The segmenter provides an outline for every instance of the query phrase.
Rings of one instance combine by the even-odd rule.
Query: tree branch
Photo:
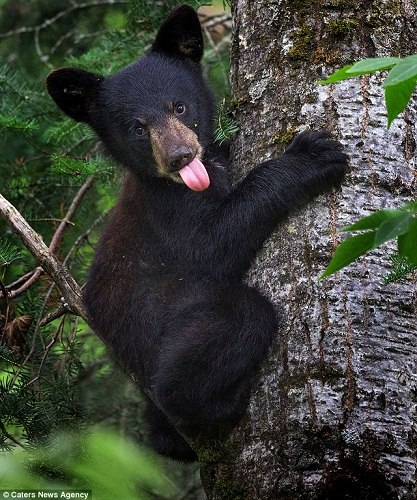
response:
[[[92,175],[85,182],[79,190],[77,194],[73,200],[64,218],[61,222],[56,231],[50,243],[49,248],[50,252],[53,253],[62,237],[67,225],[70,221],[74,214],[81,200],[86,193],[91,187],[96,176]]]
[[[70,220],[73,216],[82,198],[91,187],[96,176],[93,175],[89,177],[81,187],[74,198],[64,218],[61,220],[59,225],[55,232],[49,245],[49,252],[54,253],[63,235],[67,225],[71,224]],[[22,279],[22,278],[14,283],[14,287],[18,283],[25,282],[19,288],[8,292],[8,298],[11,299],[21,294],[28,289],[31,285],[37,281],[43,272],[42,267],[38,267],[34,270],[26,275],[26,280]],[[8,289],[11,289],[9,285]]]
[[[74,4],[52,17],[47,19],[39,25],[35,26],[23,27],[3,33],[0,33],[0,38],[5,38],[23,33],[32,33],[46,28],[50,26],[56,22],[61,18],[77,10],[98,6],[107,5],[114,5],[119,4],[128,3],[128,0],[92,0],[94,1],[79,3],[81,4]]]
[[[67,303],[72,311],[82,317],[88,322],[87,314],[81,299],[81,289],[65,267],[59,262],[46,245],[39,234],[35,232],[13,205],[0,194],[0,213],[18,236],[26,247],[36,259],[39,264],[58,286]]]
[[[14,290],[10,291],[8,291],[8,295],[9,299],[13,299],[15,297],[20,295],[32,286],[39,278],[42,274],[43,273],[43,269],[41,267],[37,267],[34,271],[31,272],[27,280],[18,288]]]

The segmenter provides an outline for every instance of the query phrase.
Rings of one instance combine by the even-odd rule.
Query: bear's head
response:
[[[89,124],[99,136],[107,149],[116,161],[143,179],[151,177],[165,177],[177,182],[183,182],[192,189],[199,191],[208,187],[210,181],[201,160],[204,148],[212,142],[214,105],[212,94],[205,81],[200,63],[203,55],[203,40],[201,28],[196,12],[189,6],[183,5],[174,9],[160,28],[149,52],[135,62],[110,76],[105,77],[75,68],[62,68],[49,73],[46,82],[48,91],[59,107],[71,118]]]

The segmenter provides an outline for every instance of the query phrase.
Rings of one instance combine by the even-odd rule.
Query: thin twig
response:
[[[83,197],[91,187],[96,176],[92,175],[85,182],[81,187],[74,198],[66,214],[60,223],[53,236],[49,246],[49,250],[53,255],[61,239],[68,224],[72,224],[70,220],[73,216]],[[36,282],[43,273],[43,268],[39,266],[32,272],[27,274],[28,278],[19,288],[8,292],[9,299],[12,299],[20,295]],[[10,289],[10,286],[6,288]],[[3,297],[2,293],[0,297]]]
[[[95,179],[94,174],[87,179],[83,185],[79,190],[77,194],[73,200],[65,216],[62,220],[60,224],[54,234],[49,246],[50,253],[54,253],[58,244],[62,237],[68,223],[70,223],[70,220],[73,216],[81,200],[86,193],[91,187]]]
[[[55,310],[49,313],[43,318],[39,321],[39,327],[43,327],[66,314],[70,311],[67,305],[63,304],[60,306]]]
[[[72,246],[69,250],[63,262],[64,265],[68,265],[69,259],[73,253],[81,244],[84,240],[88,240],[89,236],[99,223],[100,224],[107,215],[110,210],[109,208],[100,214],[86,231],[78,237]]]
[[[19,288],[9,291],[9,298],[12,299],[22,294],[23,293],[33,285],[39,278],[43,273],[43,269],[41,267],[37,267],[31,274],[31,275]],[[2,295],[0,295],[0,298],[2,298]]]
[[[0,289],[2,293],[3,297],[5,297],[6,303],[6,309],[4,317],[4,327],[1,327],[0,330],[2,333],[0,340],[0,343],[3,343],[6,331],[6,327],[8,322],[9,316],[10,301],[8,292],[2,281],[0,279]]]
[[[0,212],[7,222],[12,228],[35,258],[40,265],[51,277],[56,282],[72,311],[87,320],[87,314],[81,298],[81,290],[76,282],[65,267],[56,258],[47,247],[39,234],[35,232],[14,206],[9,202],[0,194]]]
[[[1,431],[6,437],[7,438],[15,444],[24,449],[27,450],[30,448],[23,444],[8,432],[5,426],[1,420],[0,421],[0,429]]]
[[[36,270],[37,269],[34,269],[19,278],[15,281],[6,286],[6,289],[9,290],[16,287],[30,278]]]
[[[55,286],[54,281],[49,288],[44,298],[43,303],[38,315],[37,323],[36,323],[32,337],[32,342],[30,350],[23,360],[20,365],[16,371],[12,380],[12,385],[14,384],[24,367],[30,359],[35,351],[42,316],[47,306],[48,301]],[[43,342],[43,338],[41,335],[40,340],[44,349],[47,348]],[[65,304],[68,310],[69,309],[67,304]]]
[[[50,18],[45,20],[40,24],[36,26],[23,27],[3,33],[0,33],[0,38],[5,38],[13,36],[24,33],[33,33],[40,30],[44,29],[50,26],[66,15],[68,15],[77,10],[98,6],[106,5],[110,5],[123,4],[128,3],[128,0],[93,0],[91,1],[78,4],[74,4]]]
[[[56,331],[56,332],[53,337],[49,343],[46,347],[42,358],[40,363],[39,368],[37,375],[26,384],[28,386],[32,384],[38,380],[40,378],[43,368],[45,362],[49,352],[57,340],[59,336],[63,329],[65,318],[62,318],[61,322]]]

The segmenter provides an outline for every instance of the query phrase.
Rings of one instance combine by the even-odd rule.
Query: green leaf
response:
[[[351,65],[345,66],[329,76],[325,80],[321,80],[317,83],[324,84],[328,84],[338,82],[350,78],[390,68],[400,61],[401,59],[393,57],[382,57],[380,58],[370,58],[359,61]]]
[[[388,118],[388,129],[392,122],[406,107],[416,87],[417,81],[417,77],[415,76],[407,80],[401,82],[396,85],[385,86],[385,100]]]
[[[412,264],[417,265],[417,219],[413,218],[409,225],[409,229],[405,234],[399,235],[398,240],[398,252],[401,257],[407,257]]]
[[[391,218],[395,218],[401,210],[391,209],[382,209],[360,219],[354,223],[350,225],[343,227],[341,231],[356,231],[360,230],[377,229],[385,221]]]
[[[383,87],[394,86],[413,78],[417,78],[417,55],[412,55],[403,59],[395,65],[389,73],[383,84]]]
[[[338,82],[355,76],[357,75],[348,74],[347,71],[349,69],[353,66],[351,65],[347,65],[327,77],[326,79],[317,81],[320,84],[328,84]]]
[[[353,261],[370,250],[374,247],[375,231],[371,231],[348,238],[338,245],[331,261],[328,265],[326,269],[320,277],[322,279],[332,274],[353,262]]]
[[[349,74],[366,74],[391,68],[402,60],[396,57],[378,57],[374,58],[370,58],[364,59],[353,64],[346,72]]]
[[[398,213],[395,217],[391,217],[382,223],[377,230],[375,236],[374,247],[378,247],[387,241],[397,237],[407,232],[413,219],[412,215],[407,212],[398,211]]]
[[[409,202],[404,205],[403,205],[402,209],[406,210],[411,213],[413,214],[417,214],[417,200],[412,200],[414,201]]]

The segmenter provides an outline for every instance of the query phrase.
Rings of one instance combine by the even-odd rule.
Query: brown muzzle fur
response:
[[[180,178],[177,172],[183,167],[191,162],[196,156],[201,157],[202,149],[198,139],[197,134],[175,117],[171,116],[162,123],[151,127],[149,131],[152,149],[158,171],[161,176],[173,178],[171,179],[181,182]]]

